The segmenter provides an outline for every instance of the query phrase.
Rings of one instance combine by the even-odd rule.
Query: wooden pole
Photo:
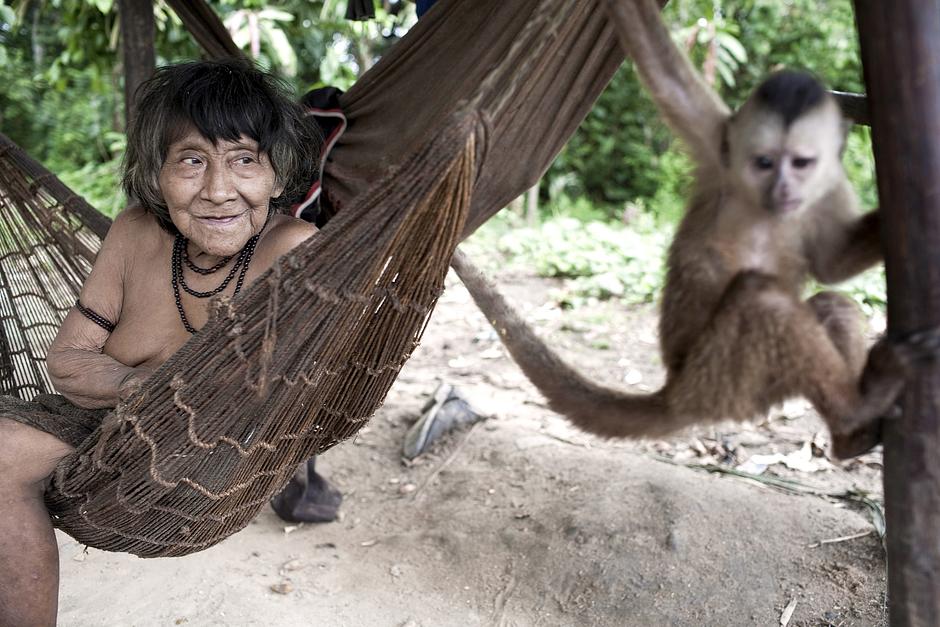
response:
[[[118,5],[124,76],[125,122],[129,123],[133,115],[134,94],[138,86],[152,75],[155,67],[155,53],[154,49],[155,29],[152,0],[119,0]]]
[[[884,215],[882,235],[888,284],[888,335],[895,336],[940,325],[940,0],[854,0],[870,111],[881,209]],[[903,418],[884,423],[884,476],[887,528],[889,602],[891,625],[935,627],[940,624],[940,367],[934,364],[919,371],[903,396]]]

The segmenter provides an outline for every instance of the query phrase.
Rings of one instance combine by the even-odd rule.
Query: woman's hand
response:
[[[120,401],[125,401],[131,396],[140,390],[153,371],[148,368],[139,366],[131,370],[125,375],[118,388],[118,396]]]

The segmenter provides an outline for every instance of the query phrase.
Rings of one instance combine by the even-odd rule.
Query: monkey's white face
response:
[[[761,108],[749,101],[730,123],[728,135],[731,174],[739,192],[744,195],[750,203],[782,217],[799,215],[803,209],[812,205],[832,189],[833,185],[844,177],[840,155],[844,134],[841,112],[831,98],[796,120],[787,128],[777,112]]]

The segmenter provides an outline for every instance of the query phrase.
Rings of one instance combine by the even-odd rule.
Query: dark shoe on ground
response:
[[[271,505],[276,514],[283,520],[289,522],[307,522],[311,523],[330,522],[336,520],[343,495],[321,475],[315,471],[315,457],[312,457],[301,465],[285,488],[271,499]]]

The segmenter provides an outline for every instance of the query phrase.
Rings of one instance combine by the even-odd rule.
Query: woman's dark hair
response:
[[[123,187],[126,193],[154,215],[162,227],[171,233],[177,233],[157,182],[170,145],[194,128],[210,142],[235,141],[243,136],[253,139],[270,159],[277,181],[285,189],[279,197],[271,199],[271,208],[280,210],[298,201],[308,189],[315,175],[321,139],[313,124],[307,121],[300,106],[293,101],[280,81],[243,60],[190,62],[158,68],[153,76],[139,87],[135,95],[135,114],[129,126],[127,147],[124,159]]]

